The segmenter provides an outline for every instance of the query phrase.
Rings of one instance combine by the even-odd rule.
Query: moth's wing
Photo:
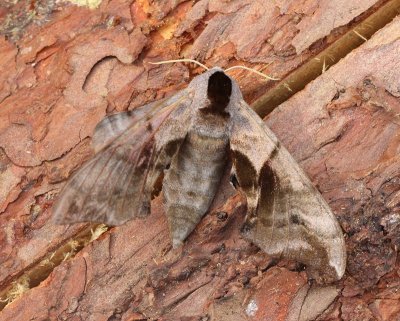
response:
[[[97,124],[92,139],[92,144],[95,154],[108,145],[130,127],[135,124],[136,126],[145,124],[149,119],[157,114],[171,99],[170,97],[165,99],[159,100],[136,108],[132,110],[118,113],[107,116]]]
[[[154,185],[185,137],[190,122],[191,110],[191,94],[186,89],[164,102],[153,111],[139,120],[135,120],[129,124],[127,112],[102,121],[97,129],[97,137],[106,137],[108,121],[115,122],[119,117],[124,129],[110,132],[112,139],[108,139],[107,143],[97,143],[97,148],[101,150],[74,174],[62,190],[53,210],[53,217],[56,223],[73,223],[86,221],[103,222],[109,225],[119,225],[132,218],[144,216],[149,213],[151,197]]]
[[[285,148],[281,146],[276,137],[258,116],[246,103],[242,102],[232,116],[232,127],[230,145],[233,157],[234,168],[240,187],[247,197],[248,203],[248,214],[243,231],[244,235],[268,254],[272,256],[293,259],[307,265],[311,276],[321,282],[329,282],[340,279],[344,275],[346,260],[345,244],[341,228],[326,202],[312,184],[303,171]]]

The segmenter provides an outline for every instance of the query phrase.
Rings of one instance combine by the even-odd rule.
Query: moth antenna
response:
[[[277,81],[281,79],[277,78],[274,78],[263,73],[254,69],[245,66],[239,65],[237,66],[233,66],[229,68],[225,69],[225,72],[227,72],[234,69],[243,69],[252,72],[265,78],[269,80]]]
[[[198,61],[191,59],[178,59],[174,60],[168,60],[156,62],[150,62],[148,63],[156,65],[163,64],[179,62],[187,62],[197,64],[199,66],[200,66],[206,70],[209,70],[209,68],[203,64]]]

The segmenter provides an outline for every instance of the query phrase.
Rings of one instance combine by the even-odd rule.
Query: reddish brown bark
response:
[[[274,111],[267,119],[267,123],[306,171],[335,212],[346,234],[348,268],[344,279],[331,287],[319,288],[308,285],[305,273],[297,271],[294,263],[273,261],[241,237],[239,230],[245,214],[244,201],[229,189],[229,183],[225,182],[211,210],[180,250],[172,251],[160,198],[152,204],[152,214],[145,220],[134,221],[108,231],[69,260],[62,263],[38,286],[29,290],[0,312],[0,320],[144,320],[154,318],[167,320],[309,320],[395,320],[400,317],[400,274],[398,256],[400,224],[399,120],[400,108],[399,39],[400,23],[398,19],[366,43]],[[145,62],[186,56],[197,59],[210,65],[226,66],[245,63],[280,78],[293,71],[339,36],[351,21],[371,7],[376,1],[352,1],[351,11],[344,0],[333,9],[319,1],[288,1],[281,5],[256,1],[201,1],[196,2],[172,1],[155,2],[114,0],[104,2],[95,10],[66,5],[27,27],[13,32],[14,41],[0,38],[0,291],[82,230],[86,226],[55,226],[50,222],[51,206],[62,184],[91,155],[90,140],[94,126],[107,113],[130,109],[179,90],[198,70],[179,65],[151,66]],[[235,74],[242,87],[249,103],[274,85],[242,71]],[[11,9],[3,7],[0,16],[3,21]]]

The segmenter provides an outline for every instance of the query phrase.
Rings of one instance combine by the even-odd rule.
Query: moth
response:
[[[95,156],[74,174],[62,190],[54,208],[54,220],[58,223],[73,223],[85,221],[102,222],[109,225],[120,225],[129,220],[149,215],[151,199],[161,181],[166,215],[174,249],[182,244],[208,210],[228,164],[232,164],[232,171],[236,182],[235,187],[247,197],[247,214],[242,232],[245,237],[271,256],[293,259],[306,265],[310,276],[321,282],[330,282],[340,279],[345,272],[346,256],[343,234],[340,227],[330,208],[299,166],[273,133],[243,99],[238,84],[220,68],[215,67],[194,78],[187,87],[169,98],[148,104],[134,110],[108,116],[97,125],[93,138]]]

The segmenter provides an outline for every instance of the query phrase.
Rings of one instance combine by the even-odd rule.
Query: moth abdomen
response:
[[[173,158],[170,167],[166,173],[163,184],[165,206],[168,219],[174,247],[178,246],[187,237],[207,211],[213,200],[220,183],[227,162],[228,134],[227,123],[222,116],[206,114],[207,122],[198,121],[188,133],[186,138]]]

